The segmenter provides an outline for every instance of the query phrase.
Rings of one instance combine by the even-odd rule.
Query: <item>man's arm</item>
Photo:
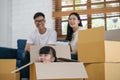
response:
[[[25,53],[26,51],[30,52],[30,45],[32,44],[27,43],[25,47]]]

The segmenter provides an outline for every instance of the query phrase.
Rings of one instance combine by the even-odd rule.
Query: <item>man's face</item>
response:
[[[40,54],[39,57],[39,61],[45,63],[54,62],[55,58],[50,54]]]
[[[40,16],[34,19],[35,24],[38,29],[41,29],[45,27],[45,20],[43,16]]]

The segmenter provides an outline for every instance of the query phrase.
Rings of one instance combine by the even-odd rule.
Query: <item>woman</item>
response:
[[[69,43],[71,50],[71,57],[72,59],[76,59],[77,61],[77,57],[78,45],[78,33],[80,30],[84,30],[83,29],[80,17],[78,13],[74,12],[70,14],[68,20],[67,33],[66,41],[67,39],[69,42]]]

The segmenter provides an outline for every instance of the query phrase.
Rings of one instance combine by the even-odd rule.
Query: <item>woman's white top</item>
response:
[[[83,27],[79,27],[73,34],[72,36],[72,40],[70,42],[71,50],[73,51],[77,51],[78,49],[78,33],[80,30],[84,30]]]

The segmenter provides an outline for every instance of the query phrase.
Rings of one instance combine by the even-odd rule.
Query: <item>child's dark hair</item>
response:
[[[57,61],[56,52],[54,48],[49,46],[45,46],[43,47],[39,50],[39,54],[49,54],[50,51],[52,51],[52,54],[55,59],[54,62],[56,62]]]
[[[40,16],[43,16],[41,17],[45,18],[45,16],[42,12],[39,12],[35,13],[35,14],[33,18],[34,19]]]

